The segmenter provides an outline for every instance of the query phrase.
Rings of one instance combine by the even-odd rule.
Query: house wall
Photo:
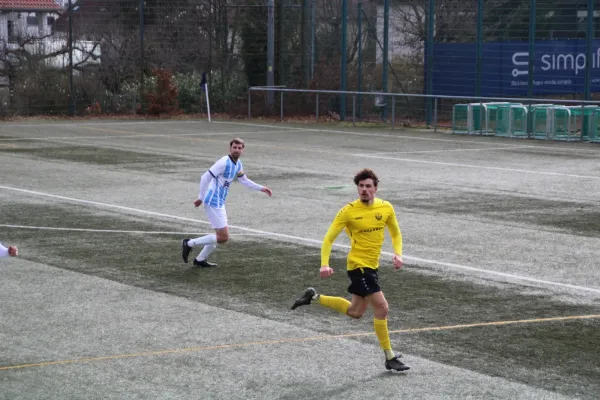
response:
[[[7,26],[8,16],[7,14],[0,14],[0,41],[6,41],[6,40],[8,36]]]
[[[30,13],[26,12],[10,12],[0,14],[0,40],[8,40],[8,21],[12,21],[13,24],[14,34],[19,37],[28,36],[36,37],[50,35],[52,32],[51,26],[48,25],[48,17],[58,18],[58,14],[45,12],[34,12]],[[35,17],[35,24],[29,24],[28,22],[28,17]]]

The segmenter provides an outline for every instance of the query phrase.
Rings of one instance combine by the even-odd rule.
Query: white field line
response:
[[[206,232],[187,232],[165,231],[154,231],[132,230],[97,229],[85,228],[47,227],[49,226],[32,226],[8,224],[0,224],[0,227],[19,229],[41,230],[56,231],[79,232],[102,233],[118,233],[154,235],[206,235],[214,233],[214,231]],[[260,236],[255,233],[250,234],[240,233],[234,234],[230,233],[229,236]]]
[[[362,153],[345,153],[337,152],[336,155],[340,155],[354,157],[380,159],[394,161],[435,165],[482,170],[491,170],[495,171],[523,173],[536,175],[598,180],[600,176],[583,175],[546,171],[535,171],[531,170],[514,168],[494,167],[482,165],[455,163],[404,158]],[[54,140],[99,138],[100,139],[110,138],[139,137],[146,137],[169,136],[173,137],[182,136],[193,136],[199,134],[147,134],[142,133],[129,136],[125,135],[101,135],[101,136],[46,138],[38,140],[45,140],[50,141]],[[294,151],[296,152],[301,151],[314,152],[331,153],[331,150],[315,148],[303,148],[271,145],[257,144],[257,147],[273,148]],[[211,141],[208,139],[198,138],[201,140]],[[107,129],[107,131],[118,132],[116,131]],[[516,144],[511,147],[516,147]]]
[[[105,129],[96,129],[108,132],[118,133],[122,132],[122,134],[110,135],[90,135],[80,136],[32,137],[6,138],[0,138],[0,143],[4,142],[19,141],[52,141],[76,139],[88,139],[92,140],[97,139],[131,138],[156,137],[189,137],[220,134],[231,136],[244,135],[255,133],[283,133],[288,132],[287,130],[271,131],[266,132],[256,131],[224,132],[181,133],[136,133],[131,131],[120,131],[107,128]]]
[[[156,121],[148,120],[142,121],[120,120],[104,120],[104,122],[85,122],[81,121],[65,122],[59,122],[55,123],[46,121],[38,123],[4,123],[3,127],[7,128],[32,127],[42,128],[45,127],[66,127],[89,126],[93,126],[130,125],[166,125],[187,124],[210,125],[208,121],[200,120],[168,120]],[[234,134],[236,132],[229,132]]]
[[[27,123],[29,124],[14,122],[16,123],[5,123],[3,126],[7,128],[32,127],[65,127],[88,126],[126,125],[139,125],[185,123],[202,123],[206,121],[198,120],[175,120],[153,121],[139,121],[117,120],[106,120],[103,122],[80,122],[80,121],[56,123],[46,121],[38,123]]]
[[[396,134],[391,134],[373,133],[326,129],[295,127],[287,127],[274,125],[237,122],[219,121],[213,121],[213,123],[226,124],[249,127],[257,127],[273,129],[288,129],[284,132],[293,131],[301,131],[323,133],[331,133],[356,136],[393,138],[403,140],[412,140],[423,141],[442,142],[458,144],[470,143],[482,145],[491,145],[492,143],[486,143],[481,140],[471,140],[465,139],[461,140],[453,139],[445,139]],[[557,146],[537,146],[533,145],[529,146],[521,144],[501,143],[493,143],[496,146],[504,146],[508,149],[513,148],[520,148],[525,147],[539,150],[541,149],[550,151],[551,150],[600,153],[600,147],[597,149],[579,149],[571,147]]]
[[[234,135],[257,133],[283,133],[293,131],[301,131],[327,133],[335,133],[345,135],[383,137],[393,138],[403,140],[409,140],[443,142],[459,144],[468,143],[473,143],[481,145],[489,145],[481,140],[469,140],[445,139],[396,134],[389,134],[373,133],[326,129],[283,126],[264,124],[224,121],[213,121],[209,123],[203,120],[174,120],[170,121],[111,121],[103,122],[59,123],[19,124],[15,123],[4,124],[4,128],[37,127],[73,127],[73,128],[90,126],[103,127],[107,127],[113,125],[127,126],[132,125],[143,125],[196,124],[202,125],[219,124],[225,124],[238,126],[273,129],[277,131],[259,131],[221,132],[203,132],[192,134],[178,134],[181,135],[193,136],[212,135]],[[552,150],[599,153],[600,150],[590,149],[579,149],[571,147],[551,146],[537,146],[533,145],[529,146],[520,144],[502,143],[493,143],[497,146],[504,146],[508,148],[528,148],[551,151]],[[168,136],[172,134],[142,134],[146,136]],[[33,140],[48,140],[47,136],[38,138],[30,138]],[[27,138],[16,138],[12,139],[6,138],[1,140],[22,140]],[[78,138],[80,137],[66,136],[59,139]],[[99,136],[96,138],[104,138],[109,136]],[[94,138],[89,136],[81,137],[82,138]]]
[[[379,159],[414,163],[429,164],[464,168],[482,170],[489,170],[507,172],[514,172],[532,174],[536,175],[551,176],[596,180],[600,179],[600,176],[586,175],[571,174],[547,171],[536,171],[524,169],[499,167],[484,166],[471,164],[452,163],[448,162],[422,160],[385,156],[381,156],[366,154],[354,153],[353,156],[367,158]]]
[[[439,153],[458,152],[481,151],[511,150],[521,147],[531,147],[529,146],[523,146],[508,148],[505,146],[503,147],[483,147],[479,148],[457,149],[433,150],[411,151],[388,151],[384,152],[370,153],[371,156],[400,155],[398,154],[422,154]]]
[[[440,266],[458,270],[475,272],[490,276],[500,277],[512,280],[537,284],[600,294],[600,288],[596,288],[551,281],[501,272],[493,271],[475,267],[453,263],[427,259],[405,255],[404,258],[414,262]],[[0,189],[3,189],[38,196],[58,199],[70,202],[85,204],[101,207],[116,209],[175,220],[204,224],[210,224],[206,221],[161,213],[129,207],[119,205],[74,198],[36,191],[0,185]],[[320,246],[323,241],[314,239],[244,227],[240,226],[230,225],[230,228],[237,229],[247,232],[306,243]],[[341,244],[334,243],[334,247],[349,249],[349,246]],[[385,255],[392,256],[391,252],[381,252]]]

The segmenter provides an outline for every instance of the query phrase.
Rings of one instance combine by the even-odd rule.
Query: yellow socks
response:
[[[380,344],[380,346],[385,353],[386,359],[391,360],[396,356],[392,350],[390,338],[387,323],[387,319],[381,319],[374,318],[374,329]],[[321,305],[332,309],[342,314],[346,315],[349,307],[351,303],[347,300],[341,297],[337,297],[321,295],[318,298]]]
[[[334,297],[330,296],[320,295],[319,298],[320,304],[326,307],[331,308],[342,314],[347,314],[348,309],[351,303],[347,300],[341,297]],[[387,333],[387,327],[386,330]]]
[[[374,318],[374,328],[375,332],[380,344],[380,347],[384,350],[387,360],[391,359],[395,357],[395,355],[391,348],[391,343],[387,323],[387,319],[381,320]]]

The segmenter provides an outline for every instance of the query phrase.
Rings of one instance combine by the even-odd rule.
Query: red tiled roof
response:
[[[62,8],[53,0],[0,0],[0,9],[5,10],[31,10],[35,11],[40,10],[58,10]]]

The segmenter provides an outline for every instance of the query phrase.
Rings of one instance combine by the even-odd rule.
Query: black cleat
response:
[[[188,263],[188,257],[190,252],[192,248],[188,245],[188,241],[191,239],[183,239],[182,242],[182,257],[185,263]]]
[[[402,356],[397,356],[393,358],[385,361],[385,366],[387,370],[405,371],[410,369],[411,368],[398,359]]]
[[[312,288],[309,288],[303,293],[301,297],[297,298],[291,308],[293,310],[300,306],[305,305],[309,305],[313,299],[313,297],[317,294],[315,289],[311,287]]]
[[[196,267],[206,268],[211,267],[216,267],[219,266],[215,263],[211,263],[206,260],[199,261],[196,259],[193,260],[193,265]]]

